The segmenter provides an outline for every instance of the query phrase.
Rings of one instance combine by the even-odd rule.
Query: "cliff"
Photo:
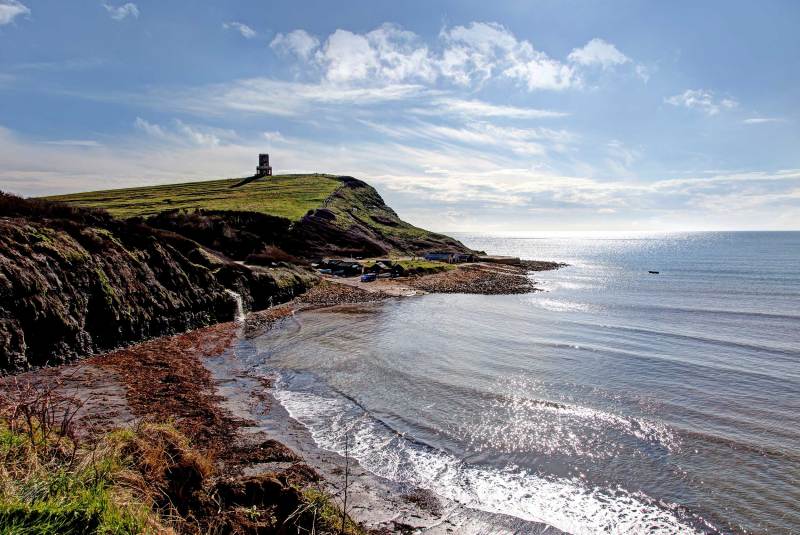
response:
[[[225,289],[230,288],[242,294],[246,306],[256,309],[287,300],[314,284],[316,277],[307,269],[287,264],[264,268],[242,266],[205,249],[190,239],[144,225],[140,222],[115,219],[107,213],[40,201],[24,200],[0,193],[0,372],[18,371],[35,366],[58,363],[145,339],[180,332],[208,324],[234,319],[235,299]]]

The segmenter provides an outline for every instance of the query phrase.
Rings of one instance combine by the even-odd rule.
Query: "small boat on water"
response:
[[[658,274],[661,272],[657,271],[651,270],[647,272],[650,274]]]

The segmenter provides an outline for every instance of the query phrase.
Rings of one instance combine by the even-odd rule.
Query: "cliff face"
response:
[[[233,318],[236,304],[225,287],[240,291],[248,308],[261,308],[287,300],[311,286],[316,278],[309,271],[289,266],[277,266],[271,269],[247,268],[219,257],[199,247],[195,242],[174,234],[153,229],[136,222],[117,220],[105,213],[34,201],[26,201],[0,193],[0,371],[18,371],[34,366],[56,363],[149,338],[173,333]]]

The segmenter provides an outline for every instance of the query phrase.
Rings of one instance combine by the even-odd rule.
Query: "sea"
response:
[[[559,270],[531,273],[541,290],[532,294],[500,296],[435,294],[298,314],[293,320],[252,340],[251,365],[277,375],[274,397],[307,430],[321,449],[348,455],[377,476],[414,486],[477,511],[541,523],[574,534],[800,533],[800,232],[594,233],[456,234],[468,246],[489,253],[568,263]]]

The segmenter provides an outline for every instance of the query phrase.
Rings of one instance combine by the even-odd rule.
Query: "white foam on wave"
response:
[[[418,444],[394,432],[343,398],[325,397],[312,393],[277,389],[275,396],[293,418],[305,426],[321,448],[343,454],[347,435],[349,454],[366,469],[379,476],[425,489],[476,510],[509,515],[528,521],[541,522],[573,534],[613,533],[686,534],[699,532],[682,522],[671,505],[657,503],[646,495],[629,492],[621,488],[589,487],[579,479],[547,477],[514,467],[502,469],[468,464],[447,453]]]
[[[593,289],[599,287],[596,285],[587,283],[563,280],[550,280],[543,283],[547,290],[553,291],[562,289],[567,290],[574,290]]]
[[[501,396],[473,418],[466,417],[461,419],[463,423],[454,431],[457,436],[477,451],[495,450],[508,453],[523,452],[536,452],[548,455],[556,454],[592,458],[608,458],[618,455],[626,448],[622,441],[634,439],[638,442],[661,446],[668,451],[676,451],[680,445],[679,438],[668,426],[642,418],[624,416],[588,407],[533,398],[521,393],[514,393],[507,396]],[[519,386],[516,392],[526,392],[526,388]]]
[[[529,300],[530,303],[550,311],[557,312],[573,312],[577,311],[582,312],[587,312],[591,310],[591,305],[584,303],[574,302],[566,300],[554,299],[546,298],[539,295],[534,295]]]

